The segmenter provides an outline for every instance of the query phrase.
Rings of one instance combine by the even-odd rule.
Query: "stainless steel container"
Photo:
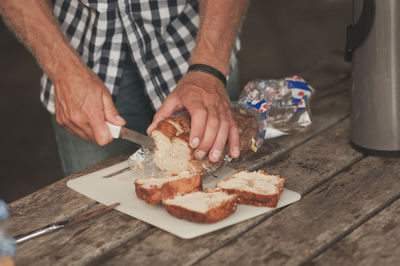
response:
[[[354,148],[364,153],[381,156],[400,156],[400,0],[353,0],[353,24],[348,27],[346,48],[347,54],[347,60],[352,60],[352,76],[353,80],[352,89],[351,142]]]

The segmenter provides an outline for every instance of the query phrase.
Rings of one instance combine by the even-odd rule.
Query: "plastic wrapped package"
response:
[[[278,80],[254,80],[247,83],[239,99],[238,104],[256,116],[260,122],[260,128],[259,139],[265,139],[272,138],[301,131],[311,125],[310,106],[310,98],[314,91],[312,87],[305,82],[304,79],[298,76],[292,76],[287,78]]]

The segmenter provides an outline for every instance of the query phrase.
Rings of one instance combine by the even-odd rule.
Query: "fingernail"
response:
[[[204,151],[200,150],[196,152],[196,157],[198,160],[203,159],[206,153]]]
[[[115,119],[122,122],[122,121],[126,121],[120,116],[118,115],[114,117],[116,118]]]
[[[194,149],[198,147],[200,142],[199,138],[195,137],[192,141],[191,143],[191,147]]]
[[[221,151],[219,149],[215,149],[212,154],[211,157],[212,161],[218,161],[220,159]]]
[[[240,151],[239,147],[234,147],[233,150],[233,154],[231,155],[235,158],[238,158],[240,155]]]
[[[152,125],[154,124],[151,124],[147,129],[146,131],[149,136],[150,136],[150,135],[153,130],[154,129]]]

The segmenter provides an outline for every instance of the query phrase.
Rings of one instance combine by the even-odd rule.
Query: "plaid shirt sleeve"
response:
[[[71,45],[78,53],[86,64],[96,73],[113,95],[117,95],[123,69],[123,64],[126,56],[131,56],[145,84],[145,89],[154,109],[158,110],[169,93],[175,88],[178,81],[186,72],[191,53],[195,46],[195,39],[199,24],[198,7],[198,0],[171,0],[167,1],[149,0],[145,1],[141,0],[53,0],[53,13],[58,19],[62,31]],[[54,87],[47,75],[43,74],[41,81],[41,99],[48,111],[55,114],[54,99]],[[237,37],[231,59],[231,67],[236,65],[240,44],[239,38]]]

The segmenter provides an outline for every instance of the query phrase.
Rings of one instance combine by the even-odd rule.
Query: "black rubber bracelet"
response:
[[[189,66],[187,73],[194,71],[199,71],[207,73],[217,78],[223,83],[224,87],[226,86],[227,82],[225,75],[221,72],[215,68],[208,65],[202,64],[194,64]]]

